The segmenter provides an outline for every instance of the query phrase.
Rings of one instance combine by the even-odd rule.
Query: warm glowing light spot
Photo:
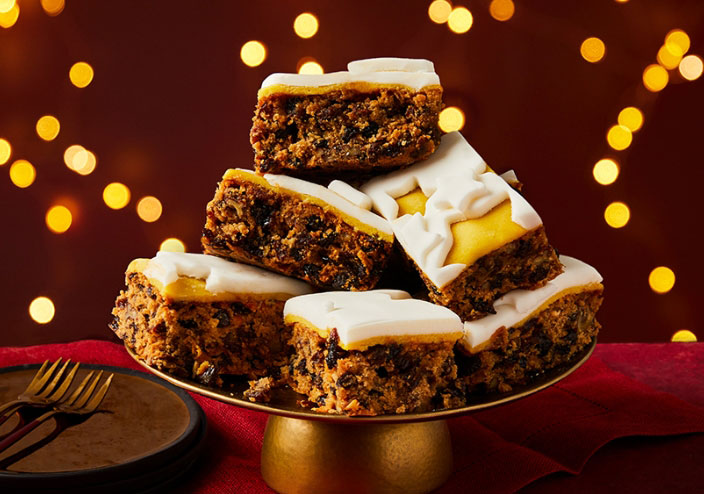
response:
[[[443,24],[447,21],[452,10],[452,6],[448,1],[444,0],[434,0],[430,5],[428,9],[428,15],[430,19],[434,22],[438,24]]]
[[[451,132],[461,130],[465,123],[465,116],[461,109],[454,107],[447,107],[440,112],[438,126],[445,132]]]
[[[115,210],[123,208],[129,203],[131,196],[129,188],[122,183],[114,182],[106,186],[103,191],[103,200],[108,207]]]
[[[451,12],[447,19],[448,27],[454,32],[460,34],[467,32],[472,27],[473,21],[473,16],[467,8],[463,7],[456,7]]]
[[[36,131],[40,138],[46,141],[50,141],[54,139],[58,136],[60,129],[60,124],[57,118],[51,115],[46,115],[41,117],[40,117],[36,124]]]
[[[41,4],[43,9],[44,9],[45,13],[51,16],[56,16],[60,14],[63,10],[65,6],[65,0],[41,0]]]
[[[606,49],[605,50],[605,45],[602,40],[596,37],[590,37],[583,41],[580,48],[580,52],[583,58],[589,62],[594,63],[599,62],[604,57]]]
[[[491,16],[495,19],[499,21],[506,21],[510,19],[514,14],[515,10],[515,6],[512,0],[492,0],[489,7],[489,11]]]
[[[656,92],[660,91],[666,87],[669,81],[669,76],[667,70],[663,67],[657,64],[651,64],[643,71],[643,82],[645,86],[649,91]]]
[[[686,80],[691,81],[695,80],[701,76],[704,68],[704,66],[701,58],[695,55],[688,55],[682,59],[679,65],[679,72]]]
[[[75,156],[73,162],[73,170],[77,173],[81,175],[88,175],[94,171],[96,167],[97,163],[97,159],[94,153],[85,149],[81,149]]]
[[[678,331],[674,333],[671,339],[672,342],[697,342],[697,338],[695,334],[688,330],[682,330]]]
[[[267,51],[265,45],[258,41],[248,41],[241,47],[240,56],[243,62],[250,67],[255,67],[261,65],[267,57]]]
[[[151,196],[147,196],[139,200],[137,207],[137,212],[139,217],[146,222],[154,222],[158,220],[162,213],[162,203],[155,197]]]
[[[612,126],[607,133],[607,142],[614,150],[623,150],[629,147],[632,141],[632,134],[628,127],[621,125]]]
[[[41,296],[34,299],[29,306],[29,313],[31,318],[36,322],[40,324],[45,324],[49,322],[54,318],[55,312],[55,307],[51,299],[47,297]]]
[[[671,53],[680,57],[684,56],[690,48],[690,37],[682,30],[676,29],[669,32],[666,36],[665,41],[665,45]]]
[[[185,252],[185,245],[182,241],[177,238],[167,238],[160,244],[159,251],[176,252]]]
[[[16,3],[16,1],[14,0],[0,0],[0,13],[6,13],[12,10]]]
[[[312,60],[308,60],[300,65],[298,72],[300,74],[323,74],[324,71],[321,65],[317,62]]]
[[[649,276],[648,281],[651,288],[654,292],[662,294],[670,291],[673,287],[675,283],[675,274],[670,268],[663,266],[659,266],[652,270]]]
[[[13,184],[20,188],[25,188],[30,186],[34,181],[36,177],[36,171],[33,165],[26,160],[16,160],[11,166],[9,171],[10,175],[10,178]]]
[[[66,166],[70,169],[74,171],[76,170],[76,166],[74,164],[75,159],[78,154],[85,150],[81,145],[72,145],[67,148],[64,153],[64,162]]]
[[[0,12],[0,27],[6,28],[10,28],[15,24],[18,19],[20,11],[17,3],[14,3],[10,10],[6,12]]]
[[[593,166],[593,175],[595,180],[602,185],[609,185],[615,182],[618,177],[620,171],[619,166],[613,159],[601,159]]]
[[[47,227],[54,233],[64,233],[69,229],[72,223],[72,213],[66,206],[58,205],[50,208],[47,213],[45,219]]]
[[[306,39],[313,37],[318,32],[319,24],[317,17],[311,13],[306,13],[299,14],[296,18],[293,25],[295,33],[300,37]]]
[[[643,114],[638,108],[634,107],[625,107],[619,114],[617,119],[619,124],[627,128],[632,132],[636,132],[642,127],[643,121]]]
[[[659,50],[657,54],[657,59],[658,63],[667,69],[671,70],[676,68],[679,64],[682,57],[682,55],[678,53],[677,54],[673,53],[669,50],[667,45],[663,45]]]
[[[4,165],[10,158],[12,153],[12,149],[10,144],[7,140],[0,138],[0,165]]]
[[[92,81],[94,76],[94,72],[92,66],[85,62],[76,62],[70,69],[69,73],[69,77],[71,81],[76,87],[80,88],[84,88],[89,85]]]
[[[615,0],[616,3],[624,3],[628,2],[628,0]]]
[[[609,204],[605,210],[604,217],[608,225],[614,228],[622,228],[630,221],[630,210],[626,204],[622,202],[614,202]]]

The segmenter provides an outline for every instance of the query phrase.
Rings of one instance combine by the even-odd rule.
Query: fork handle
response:
[[[5,413],[6,411],[19,405],[23,403],[23,401],[19,400],[12,400],[14,401],[7,402],[0,406],[0,415]],[[9,413],[15,412],[13,411]]]
[[[8,436],[0,442],[0,452],[2,452],[28,434],[42,423],[57,413],[57,410],[51,410],[31,421],[21,428]]]

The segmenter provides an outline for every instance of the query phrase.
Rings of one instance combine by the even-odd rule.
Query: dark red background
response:
[[[300,57],[314,56],[327,71],[343,70],[348,61],[374,56],[401,56],[433,59],[444,87],[446,104],[462,107],[468,117],[463,133],[496,171],[514,168],[525,185],[525,195],[543,217],[551,242],[561,251],[596,265],[605,278],[606,299],[599,318],[603,325],[600,341],[668,341],[675,331],[686,327],[703,338],[697,307],[701,302],[701,219],[703,79],[686,83],[672,73],[670,85],[657,95],[644,90],[641,80],[643,68],[653,62],[668,30],[682,28],[692,37],[691,53],[704,55],[703,2],[685,1],[516,1],[516,13],[508,22],[497,22],[488,15],[488,1],[461,1],[474,13],[474,26],[462,36],[428,20],[428,2],[363,1],[357,2],[190,2],[144,1],[106,2],[70,1],[59,17],[48,17],[36,1],[20,0],[21,14],[16,26],[0,30],[0,135],[13,144],[13,159],[0,169],[0,213],[2,276],[0,287],[0,345],[22,345],[90,337],[112,338],[106,325],[126,267],[132,258],[153,256],[162,240],[173,235],[184,240],[189,250],[198,251],[205,208],[223,171],[230,166],[251,167],[252,153],[247,137],[260,80],[272,72],[293,72]],[[604,136],[622,108],[631,104],[644,110],[645,123],[626,152],[610,152]],[[67,169],[62,160],[64,148],[77,142],[96,153],[99,166],[84,178]],[[43,219],[49,207],[62,199],[73,203],[74,223],[68,232],[57,236],[47,229]],[[7,174],[11,161],[25,157],[37,167],[37,181],[25,190],[13,186]],[[114,180],[125,183],[132,190],[132,201],[124,210],[112,211],[102,201],[102,188]],[[594,162],[610,155],[623,165],[618,182],[606,187],[597,184],[590,175]],[[672,268],[678,279],[672,292],[657,295],[648,287],[648,273],[659,264]],[[252,38],[266,43],[270,55],[260,67],[248,68],[238,58],[241,45]],[[614,200],[626,201],[633,215],[625,229],[611,229],[603,220],[604,207]],[[56,305],[56,317],[47,325],[38,325],[28,316],[28,304],[39,295],[49,296]],[[134,212],[137,199],[153,194],[163,202],[164,214],[156,223],[143,223]],[[299,39],[292,30],[293,19],[304,10],[317,14],[321,30],[310,40]],[[590,35],[605,41],[608,55],[598,64],[587,63],[579,55],[580,42]],[[57,116],[63,126],[56,141],[42,142],[34,131],[36,120],[45,113]],[[95,80],[83,90],[69,84],[68,67],[81,59],[95,68]]]

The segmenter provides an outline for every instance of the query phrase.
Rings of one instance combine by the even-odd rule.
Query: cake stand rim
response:
[[[171,375],[155,368],[140,359],[125,342],[124,346],[130,357],[151,373],[182,389],[226,403],[247,409],[284,417],[333,423],[356,424],[397,424],[449,419],[480,410],[512,402],[543,390],[566,378],[584,364],[592,356],[598,339],[594,337],[592,341],[572,360],[566,364],[550,370],[530,384],[518,387],[513,392],[489,394],[477,397],[475,403],[462,407],[404,414],[389,414],[373,416],[353,416],[316,412],[300,407],[300,410],[286,408],[268,403],[251,402],[243,397],[241,392],[233,392],[223,389],[211,387],[186,379]],[[302,395],[298,395],[302,399],[306,398]]]

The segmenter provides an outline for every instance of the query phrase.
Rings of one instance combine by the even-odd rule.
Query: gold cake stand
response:
[[[472,397],[464,407],[419,413],[357,417],[319,413],[299,407],[298,402],[304,397],[289,389],[275,390],[269,403],[253,403],[244,398],[243,393],[248,387],[245,379],[228,389],[219,389],[170,375],[149,366],[127,347],[130,356],[152,373],[179,387],[224,402],[269,414],[262,447],[261,470],[263,478],[270,487],[282,494],[343,494],[352,493],[397,494],[423,494],[440,487],[450,476],[452,469],[451,439],[446,419],[516,400],[540,391],[565,378],[588,360],[596,344],[596,339],[567,365],[546,372],[528,385],[514,388],[511,392]]]

